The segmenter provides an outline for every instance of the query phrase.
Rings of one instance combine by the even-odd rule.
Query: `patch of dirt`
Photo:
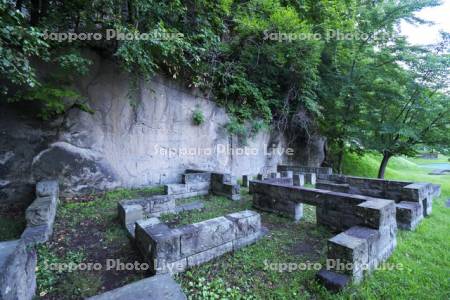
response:
[[[100,278],[102,283],[101,288],[97,294],[105,292],[122,286],[128,283],[133,282],[150,275],[147,271],[131,269],[122,264],[117,270],[115,267],[107,269],[108,260],[115,260],[124,264],[130,263],[132,264],[144,262],[137,249],[133,246],[131,242],[125,235],[114,236],[112,241],[108,239],[108,229],[121,227],[117,220],[100,222],[87,219],[74,226],[62,219],[57,219],[55,225],[55,230],[51,242],[48,243],[50,249],[60,257],[64,257],[71,251],[81,251],[84,255],[83,263],[98,263],[102,266],[100,270],[89,270],[77,271],[82,275],[84,274]],[[60,295],[57,293],[50,293],[40,299],[82,299],[74,296]],[[65,285],[65,279],[62,278],[60,284]]]
[[[323,243],[324,245],[323,240],[319,240],[305,239],[294,244],[291,249],[291,253],[298,256],[307,257],[305,258],[316,260],[320,258],[322,250],[324,249]]]

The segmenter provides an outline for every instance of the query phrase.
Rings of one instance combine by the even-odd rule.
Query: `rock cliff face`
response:
[[[186,168],[213,170],[221,172],[230,172],[234,175],[253,174],[276,168],[276,164],[287,158],[282,150],[285,145],[283,136],[276,132],[265,131],[249,139],[245,154],[235,138],[229,135],[224,127],[230,119],[223,109],[201,95],[198,91],[186,89],[172,81],[157,76],[148,82],[141,81],[134,90],[130,86],[130,77],[111,61],[93,57],[95,62],[92,72],[78,81],[76,87],[89,102],[90,107],[94,109],[94,114],[72,109],[64,118],[50,124],[44,124],[27,116],[21,117],[22,110],[9,107],[0,107],[2,130],[0,134],[0,203],[20,202],[24,199],[33,199],[26,196],[32,184],[41,179],[54,178],[60,179],[62,195],[78,194],[119,187],[138,187],[180,181],[180,176]],[[197,109],[202,111],[206,121],[198,126],[193,123],[193,112]],[[295,160],[296,153],[289,160]]]

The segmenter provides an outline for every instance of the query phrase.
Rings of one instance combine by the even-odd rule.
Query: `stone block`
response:
[[[135,282],[126,285],[93,297],[87,298],[89,300],[115,300],[130,299],[165,300],[183,300],[187,299],[180,286],[169,274],[165,274],[161,275],[157,275]]]
[[[336,267],[332,267],[331,270],[336,272],[351,275],[355,281],[362,279],[362,273],[364,266],[368,264],[369,260],[368,251],[368,244],[367,240],[341,233],[328,240],[328,247],[327,256],[329,260],[334,260],[336,263]]]
[[[187,263],[188,267],[190,267],[202,264],[233,250],[233,245],[232,241],[230,241],[226,243],[209,249],[202,252],[197,253],[187,257]]]
[[[333,292],[339,292],[349,284],[351,283],[351,278],[347,275],[342,274],[327,270],[323,267],[316,275],[317,280],[329,290]]]
[[[188,173],[182,174],[182,183],[185,184],[194,184],[204,182],[202,183],[207,183],[209,184],[211,180],[211,173],[205,172],[200,172],[198,173]]]
[[[247,175],[243,175],[242,178],[242,186],[248,188],[249,186],[249,176]]]
[[[51,195],[56,196],[59,194],[59,186],[58,181],[54,180],[44,180],[46,181],[41,181],[36,184],[36,196],[38,197],[53,196]]]
[[[53,224],[56,212],[56,203],[57,199],[56,196],[52,195],[53,196],[39,197],[26,209],[26,214],[27,226],[37,226],[45,224],[49,226],[53,226]]]
[[[43,225],[27,227],[24,231],[21,236],[21,238],[27,246],[28,245],[34,245],[43,243],[47,242],[52,234],[53,228],[48,226],[49,225],[45,224]]]
[[[133,224],[137,221],[143,219],[144,219],[144,211],[142,206],[137,204],[132,205],[134,204],[129,205],[125,204],[122,202],[123,203],[118,203],[118,212],[119,218],[123,226],[125,226],[125,227],[129,224]]]
[[[181,259],[180,250],[180,239],[181,233],[179,230],[169,229],[167,225],[163,224],[159,224],[147,226],[142,226],[138,221],[136,224],[135,233],[136,243],[144,257],[152,263],[156,260],[159,260],[169,262],[176,261]]]
[[[189,225],[180,228],[181,233],[181,256],[188,256],[226,243],[234,239],[235,239],[235,226],[233,222],[224,217],[220,217]]]
[[[244,211],[238,212],[226,215],[225,218],[226,218],[234,223],[235,233],[235,238],[239,238],[253,234],[259,232],[261,228],[261,218],[259,214],[253,211],[246,210]]]
[[[34,298],[36,287],[36,277],[35,272],[37,261],[36,253],[33,247],[28,247],[24,241],[20,240],[0,242],[0,299],[10,300],[11,299],[30,300]]]
[[[397,224],[400,229],[409,230],[414,230],[423,218],[423,209],[421,203],[414,202],[402,201],[396,205],[396,216]]]
[[[296,186],[304,186],[305,182],[305,179],[304,174],[293,174],[293,185]]]

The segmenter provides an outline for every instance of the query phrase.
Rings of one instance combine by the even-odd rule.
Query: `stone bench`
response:
[[[350,189],[350,187],[349,185],[344,183],[344,184],[332,182],[331,181],[319,180],[318,182],[317,180],[315,187],[318,189],[328,190],[333,191],[347,193],[349,193]]]
[[[347,193],[363,195],[393,200],[397,203],[406,202],[417,202],[422,208],[421,210],[424,217],[431,214],[432,210],[432,200],[440,195],[440,186],[429,183],[416,183],[405,181],[399,181],[367,178],[341,175],[320,175],[319,185],[321,188],[333,191],[344,191],[344,185],[348,185]],[[403,229],[413,230],[422,218],[415,218],[413,213],[410,219],[411,224],[405,224],[407,219],[398,220],[398,223],[403,223],[399,227]],[[398,216],[404,215],[403,212],[399,212]]]
[[[229,214],[228,215],[173,229],[164,224],[160,223],[154,218],[150,220],[143,220],[136,223],[136,235],[135,240],[138,247],[143,255],[150,264],[154,273],[177,273],[182,271],[189,267],[195,266],[206,262],[227,252],[233,251],[249,244],[253,243],[263,236],[265,231],[261,226],[260,215],[252,211],[245,210],[241,212]]]
[[[310,188],[304,188],[295,186],[279,185],[262,181],[251,181],[251,185],[253,192],[253,206],[260,209],[286,215],[297,221],[302,213],[302,203],[316,206],[316,217],[317,223],[325,226],[334,231],[342,232],[328,241],[328,259],[334,261],[351,262],[351,268],[342,271],[337,268],[332,267],[319,273],[319,279],[327,285],[332,285],[335,278],[339,278],[340,282],[360,282],[365,273],[369,273],[378,265],[390,256],[396,245],[396,236],[397,226],[395,214],[395,201],[370,197]],[[363,272],[363,263],[365,267]]]
[[[312,167],[297,165],[278,165],[277,168],[277,172],[290,171],[291,171],[295,173],[311,173],[320,174],[331,175],[332,173],[332,168],[326,167]]]

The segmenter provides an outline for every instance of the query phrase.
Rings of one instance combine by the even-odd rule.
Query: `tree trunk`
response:
[[[386,151],[384,152],[383,153],[383,158],[380,165],[378,173],[378,177],[379,179],[383,179],[385,175],[386,168],[389,160],[392,156],[392,154]]]
[[[337,170],[338,174],[342,174],[343,161],[344,153],[344,143],[345,142],[341,141],[337,144],[339,145],[338,159],[337,166]]]

